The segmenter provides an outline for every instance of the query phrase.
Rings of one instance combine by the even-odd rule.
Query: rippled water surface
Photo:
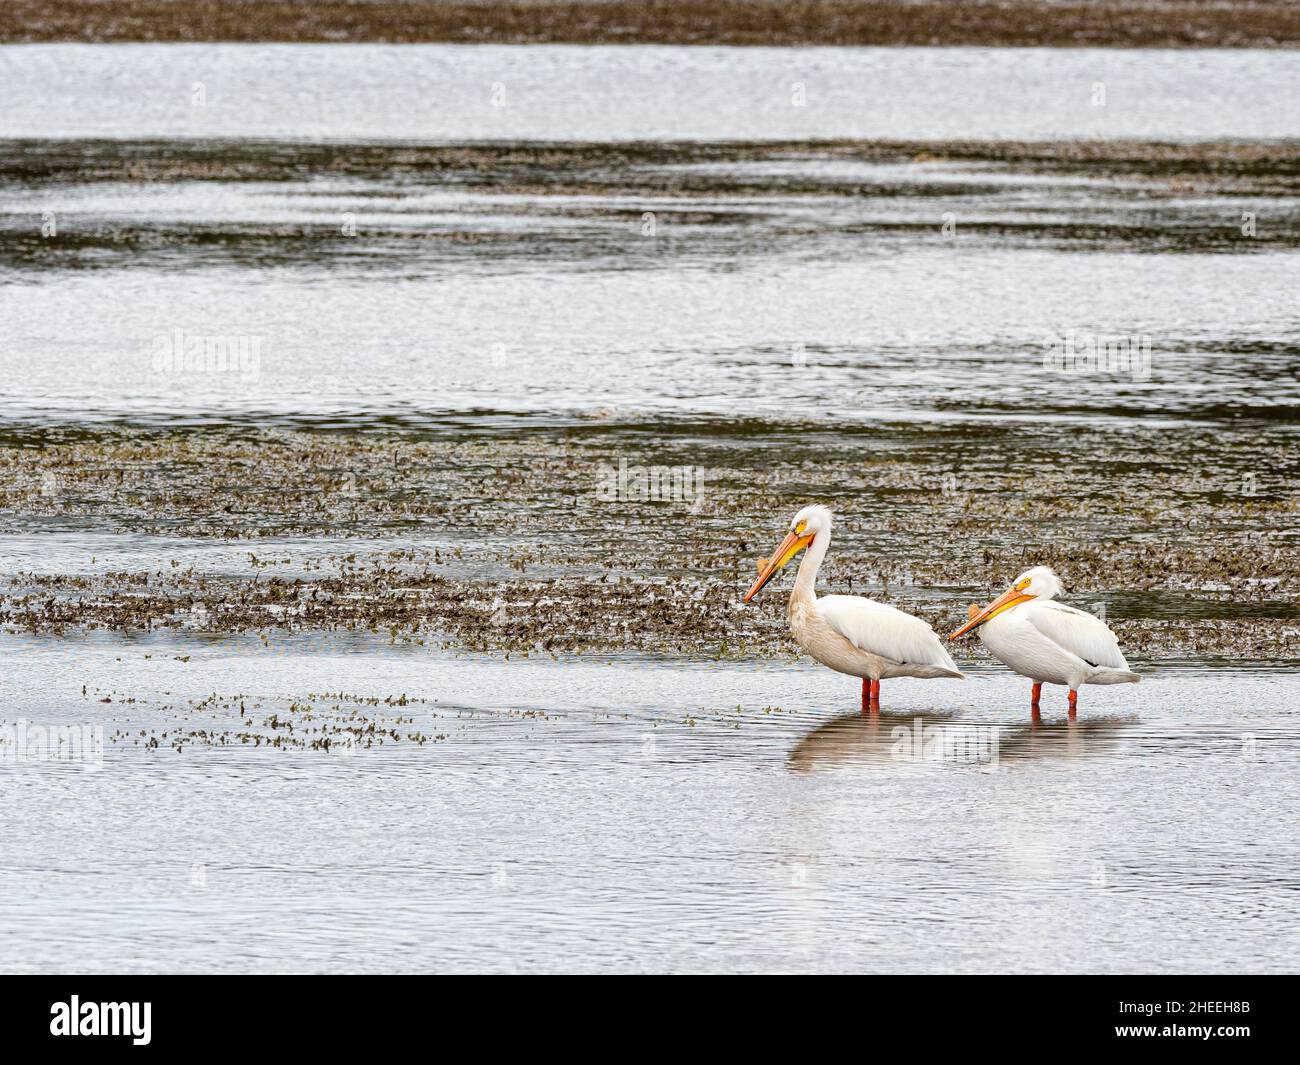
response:
[[[1295,828],[1277,810],[1293,788],[1298,739],[1290,675],[1156,669],[1139,689],[1088,689],[1078,723],[1052,705],[1039,727],[1027,720],[1027,682],[986,671],[961,684],[894,683],[880,719],[858,717],[853,682],[806,668],[743,668],[659,662],[492,662],[374,654],[193,651],[190,662],[114,644],[93,649],[35,645],[5,652],[3,696],[46,719],[199,728],[204,714],[87,702],[79,689],[89,679],[114,692],[169,692],[169,702],[218,692],[274,699],[318,687],[377,694],[420,692],[431,704],[412,713],[421,730],[446,740],[340,754],[237,749],[110,749],[102,770],[5,769],[10,828],[1,881],[16,921],[2,953],[6,969],[467,969],[1103,970],[1286,970],[1294,966],[1297,937]],[[960,724],[998,727],[997,770],[900,758],[915,734]]]
[[[8,581],[0,640],[0,725],[103,724],[103,766],[0,762],[6,821],[0,888],[10,918],[0,968],[24,971],[544,970],[1293,971],[1300,939],[1297,785],[1300,635],[1294,588],[1300,382],[1300,73],[1282,52],[215,45],[0,48],[1,563]],[[844,529],[827,579],[858,575],[873,595],[903,592],[933,620],[963,611],[1024,548],[1093,559],[1074,576],[1139,646],[1140,686],[1084,689],[1077,722],[1050,688],[1041,725],[1029,721],[1028,682],[980,658],[967,682],[887,681],[880,718],[859,716],[855,682],[790,656],[754,653],[729,584],[720,613],[645,653],[556,653],[529,637],[507,656],[443,631],[406,642],[379,623],[345,632],[294,624],[296,599],[258,601],[284,624],[240,623],[255,591],[311,584],[346,551],[366,565],[394,550],[425,552],[472,597],[498,629],[510,583],[529,581],[515,615],[562,624],[546,580],[631,575],[667,596],[704,595],[689,579],[743,569],[786,519],[769,499],[833,491]],[[590,505],[591,485],[572,491],[575,448],[613,464],[659,454],[708,467],[711,509],[641,514]],[[284,523],[247,453],[289,438],[375,446],[362,465],[337,470],[317,455],[284,475],[304,519]],[[177,337],[257,338],[257,358],[224,372],[167,362]],[[1129,362],[1065,370],[1046,359],[1065,338],[1137,338]],[[426,491],[396,475],[444,465],[463,493],[400,520],[378,503]],[[927,735],[983,743],[980,758],[922,758]],[[129,610],[178,579],[171,626]],[[634,643],[642,609],[590,622]],[[346,507],[316,521],[316,502],[343,484]]]
[[[418,728],[444,740],[347,752],[115,747],[101,769],[5,768],[9,834],[0,883],[15,920],[0,955],[6,969],[243,971],[289,969],[659,970],[1110,971],[1279,971],[1293,968],[1297,939],[1295,826],[1277,812],[1293,791],[1298,739],[1293,677],[1272,672],[1231,673],[1193,667],[1154,670],[1139,689],[1087,689],[1077,724],[1053,704],[1038,727],[1028,722],[1026,681],[985,670],[961,685],[922,681],[887,684],[885,713],[873,720],[857,715],[853,682],[810,668],[744,668],[652,662],[509,662],[390,655],[359,647],[348,653],[187,647],[189,662],[141,646],[7,648],[0,695],[40,720],[174,728],[225,727],[224,715],[159,708],[218,693],[284,704],[292,693],[327,689],[378,695],[417,692],[432,701],[411,713]],[[912,736],[957,725],[998,728],[997,766],[910,761]],[[85,681],[114,693],[113,706],[80,696]],[[150,698],[121,706],[125,691]]]

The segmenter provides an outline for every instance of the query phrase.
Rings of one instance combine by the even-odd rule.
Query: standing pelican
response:
[[[973,611],[968,621],[948,637],[953,640],[980,626],[980,639],[995,657],[1020,675],[1033,679],[1031,710],[1037,720],[1042,682],[1068,685],[1069,717],[1076,716],[1078,687],[1085,683],[1101,684],[1136,683],[1141,677],[1130,671],[1113,632],[1095,615],[1052,601],[1062,588],[1054,572],[1044,565],[1023,572],[1006,592],[982,609]]]
[[[924,621],[889,606],[862,597],[843,595],[814,596],[817,573],[831,543],[832,515],[828,507],[813,505],[801,509],[791,521],[789,533],[769,560],[760,560],[758,578],[743,598],[746,604],[803,549],[808,551],[799,566],[789,605],[790,628],[800,646],[813,658],[837,671],[862,679],[862,711],[879,710],[880,679],[907,676],[964,678],[934,632]]]

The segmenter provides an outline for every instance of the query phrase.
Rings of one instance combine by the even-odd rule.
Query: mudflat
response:
[[[1043,0],[984,2],[933,0],[719,0],[707,3],[678,0],[525,0],[519,2],[416,0],[371,0],[359,3],[342,0],[266,0],[257,3],[215,4],[168,0],[9,0],[0,10],[0,42],[74,41],[451,42],[474,43],[640,43],[736,45],[864,45],[1194,47],[1292,48],[1300,44],[1300,7],[1282,2],[1227,4],[1185,0],[1107,0],[1097,3]]]

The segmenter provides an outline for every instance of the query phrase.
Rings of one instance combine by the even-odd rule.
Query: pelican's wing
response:
[[[937,666],[959,672],[952,659],[931,627],[922,620],[890,606],[857,596],[829,595],[816,599],[816,608],[821,617],[836,631],[857,648],[898,663]]]
[[[1025,612],[1025,618],[1043,635],[1063,649],[1094,666],[1128,670],[1128,665],[1119,648],[1116,636],[1100,619],[1084,611],[1051,601],[1040,601],[1032,604]]]

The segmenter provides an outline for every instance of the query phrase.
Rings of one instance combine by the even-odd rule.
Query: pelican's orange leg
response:
[[[1040,704],[1041,688],[1041,682],[1034,682],[1032,686],[1031,701],[1031,714],[1032,720],[1036,722],[1041,720]]]
[[[1070,719],[1075,719],[1077,711],[1077,690],[1071,689],[1068,696],[1069,702],[1069,706],[1068,715]]]
[[[869,714],[870,704],[871,681],[867,678],[862,678],[861,711],[863,715]]]
[[[872,706],[875,711],[879,711],[880,699],[880,681],[877,679],[871,681],[871,690],[870,695]]]

